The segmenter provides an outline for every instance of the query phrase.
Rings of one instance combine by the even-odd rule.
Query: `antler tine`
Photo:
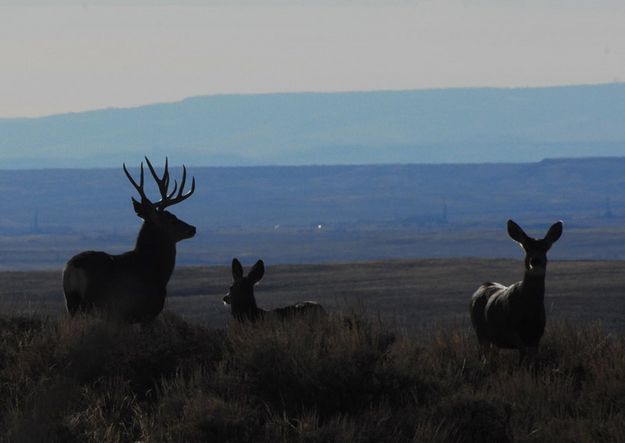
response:
[[[186,172],[186,168],[184,164],[183,165],[183,174],[181,182],[180,189],[178,196],[179,197],[180,197],[183,191],[186,181],[186,177],[187,173]]]
[[[164,181],[165,177],[165,173],[162,179],[157,174],[155,170],[147,156],[145,158],[150,171],[153,178],[157,183],[158,186],[160,191],[161,185]]]
[[[169,184],[168,157],[166,159],[162,178],[158,176],[154,168],[149,160],[146,155],[145,158],[149,168],[152,176],[156,183],[158,188],[161,195],[161,201],[157,202],[157,206],[161,209],[163,209],[167,206],[166,202],[170,197],[167,192]]]
[[[169,185],[169,177],[170,179],[168,168],[168,158],[166,155],[165,165],[164,167],[163,180],[165,184],[165,189],[167,189]]]
[[[176,192],[178,188],[177,182],[175,179],[174,183],[174,187],[170,194],[167,197],[168,200],[171,199]]]
[[[191,188],[187,194],[183,194],[184,190],[184,186],[186,182],[186,166],[183,165],[183,175],[179,189],[178,187],[178,192],[175,198],[171,198],[174,194],[175,190],[168,196],[167,200],[162,200],[162,208],[168,207],[181,202],[188,198],[194,193],[195,189],[195,177],[192,178],[192,183]]]
[[[123,169],[127,177],[133,186],[137,191],[142,199],[146,201],[151,203],[145,194],[144,189],[144,173],[143,162],[141,162],[140,169],[140,182],[138,185],[130,174],[126,167],[125,163],[123,163]]]

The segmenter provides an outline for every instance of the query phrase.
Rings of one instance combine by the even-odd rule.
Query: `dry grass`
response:
[[[224,330],[212,330],[189,324],[173,313],[165,313],[149,330],[113,324],[90,318],[53,320],[34,317],[0,317],[0,424],[4,441],[192,442],[196,441],[339,442],[418,442],[533,441],[565,442],[625,441],[625,337],[606,333],[600,326],[550,322],[534,368],[518,368],[515,354],[505,351],[488,363],[481,362],[472,332],[461,325],[428,328],[413,338],[380,320],[371,318],[360,308],[316,322],[301,319],[283,323],[231,324]]]
[[[523,269],[520,250],[518,260],[459,259],[396,260],[356,263],[304,265],[268,265],[265,276],[255,291],[259,307],[273,308],[303,300],[317,300],[331,310],[359,302],[364,302],[371,311],[378,312],[386,319],[393,319],[402,327],[415,332],[441,322],[449,324],[467,319],[469,298],[482,282],[491,280],[509,284],[522,279]],[[550,319],[579,319],[586,322],[601,321],[607,330],[625,332],[625,261],[557,261],[550,262],[547,277],[546,308]],[[231,281],[230,268],[223,267],[177,267],[168,288],[168,308],[191,322],[216,328],[224,328],[229,318],[229,311],[223,307],[222,299]],[[60,316],[65,311],[59,271],[34,271],[30,272],[0,272],[0,312],[22,314],[43,312],[51,316]]]

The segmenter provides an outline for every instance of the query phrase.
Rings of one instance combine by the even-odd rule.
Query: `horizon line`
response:
[[[330,168],[353,167],[387,167],[410,166],[431,166],[435,167],[444,166],[464,166],[487,165],[529,165],[555,161],[587,161],[600,160],[604,161],[613,160],[625,160],[625,155],[618,156],[614,155],[599,156],[595,155],[587,155],[589,156],[571,157],[548,157],[535,161],[526,161],[506,162],[502,161],[484,162],[449,162],[419,163],[415,162],[397,163],[372,163],[354,164],[350,163],[340,164],[326,164],[322,163],[316,164],[277,164],[255,165],[194,165],[184,164],[188,167],[206,169],[222,169],[283,168]],[[122,167],[105,166],[103,167],[39,167],[17,168],[6,168],[0,167],[0,172],[18,172],[58,171],[81,170],[79,171],[98,170],[117,170]],[[182,164],[172,164],[168,165],[175,168],[182,167]],[[139,168],[139,166],[129,166],[129,169]],[[155,167],[161,167],[159,164]]]

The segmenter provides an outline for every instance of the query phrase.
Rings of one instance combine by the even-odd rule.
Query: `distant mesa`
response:
[[[536,162],[548,158],[606,157],[623,155],[625,144],[625,83],[603,85],[507,89],[461,89],[335,93],[307,93],[209,96],[192,98],[177,103],[159,104],[129,109],[110,109],[29,119],[0,119],[0,163],[3,168],[69,168],[118,167],[124,161],[145,155],[162,158],[174,148],[179,162],[197,166],[320,165],[435,163],[503,163]]]

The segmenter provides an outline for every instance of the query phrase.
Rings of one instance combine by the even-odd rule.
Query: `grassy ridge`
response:
[[[410,337],[359,310],[312,324],[307,320],[251,325],[229,324],[227,330],[211,330],[186,323],[174,314],[165,313],[150,330],[110,324],[91,318],[52,320],[18,317],[0,318],[0,423],[3,441],[192,441],[342,442],[463,441],[625,441],[625,337],[608,335],[599,327],[550,322],[534,370],[516,367],[516,355],[505,351],[486,365],[480,360],[472,332],[463,327],[433,328],[418,337]]]

